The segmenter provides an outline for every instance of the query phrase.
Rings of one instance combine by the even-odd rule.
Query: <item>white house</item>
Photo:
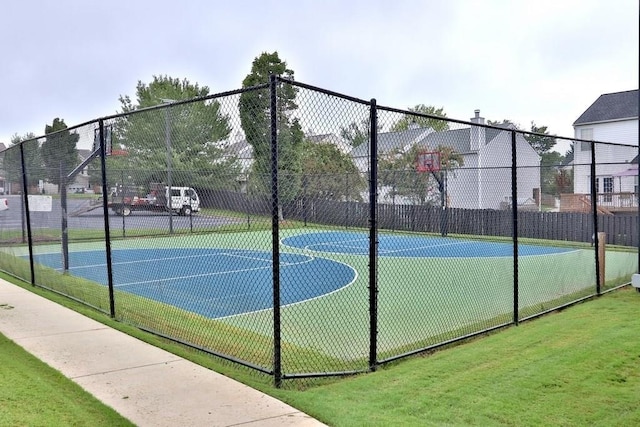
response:
[[[438,146],[447,146],[463,156],[463,166],[447,173],[447,193],[449,206],[456,208],[485,209],[499,209],[511,204],[512,195],[511,184],[511,133],[512,125],[502,125],[494,127],[473,126],[439,132],[423,128],[378,134],[378,152],[383,154],[395,149],[407,150],[416,144],[426,150],[435,151]],[[516,133],[517,171],[517,204],[533,203],[535,190],[540,189],[540,157],[520,133]],[[363,173],[368,167],[368,142],[352,150],[352,155],[357,166]],[[484,118],[480,117],[480,113],[477,109],[470,123],[477,124],[485,124]],[[388,192],[384,189],[379,192],[379,197],[383,202]]]
[[[596,174],[595,179],[599,205],[614,208],[630,208],[634,203],[633,194],[638,192],[638,166],[637,162],[638,148],[639,90],[602,94],[574,123],[575,138],[589,140],[611,142],[617,145],[595,144]],[[592,143],[577,141],[574,150],[574,194],[590,194]]]
[[[85,167],[75,177],[73,182],[68,185],[68,192],[85,192],[91,190],[89,175],[89,168]],[[92,152],[91,150],[83,149],[78,149],[78,159],[80,163],[84,162],[90,155]]]

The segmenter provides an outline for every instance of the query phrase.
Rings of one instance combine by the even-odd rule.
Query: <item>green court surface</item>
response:
[[[377,258],[378,352],[380,359],[401,354],[513,321],[514,303],[514,268],[512,243],[505,241],[407,234],[380,233]],[[271,252],[271,230],[122,240],[112,242],[113,252],[125,254],[113,264],[117,277],[116,312],[154,324],[153,314],[133,314],[135,310],[146,310],[138,297],[152,301],[148,307],[167,307],[205,318],[198,324],[223,325],[236,331],[245,331],[263,338],[268,345],[273,336],[271,263],[267,262]],[[283,230],[280,235],[281,262],[294,269],[282,269],[283,300],[282,317],[283,366],[290,372],[296,372],[302,362],[288,358],[287,345],[327,358],[317,362],[325,370],[327,360],[333,360],[335,369],[366,367],[370,336],[368,235],[364,232],[300,228]],[[593,247],[529,242],[519,247],[518,273],[519,317],[530,316],[595,292],[595,251]],[[619,285],[637,270],[637,252],[609,249],[605,259],[607,284]],[[148,272],[156,261],[166,265],[168,260],[182,268],[164,268],[161,278],[142,280],[141,276],[128,277],[140,260],[132,255],[152,260],[143,269]],[[50,268],[58,268],[59,246],[37,246],[36,257]],[[85,254],[104,251],[104,244],[83,243],[71,245],[71,253]],[[76,260],[69,274],[82,276],[81,271],[96,270],[97,261],[93,259],[82,267]],[[86,275],[82,277],[102,284],[96,291],[106,299],[106,281]],[[249,300],[257,293],[262,305],[238,305],[238,301]],[[176,334],[191,329],[188,324],[166,326]],[[214,252],[215,258],[203,258],[193,250]],[[240,264],[240,258],[249,258],[261,264]],[[216,254],[233,252],[233,258],[223,259]],[[149,291],[148,283],[166,283]],[[135,293],[136,306],[128,306]],[[68,292],[82,293],[78,289],[66,288]],[[260,270],[260,276],[245,275]],[[26,255],[13,248],[14,255]],[[344,266],[334,272],[331,266]],[[315,362],[307,360],[306,369]]]

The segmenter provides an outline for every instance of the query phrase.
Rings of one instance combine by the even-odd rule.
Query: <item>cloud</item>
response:
[[[572,136],[572,122],[602,93],[633,89],[638,86],[638,3],[633,0],[620,0],[613,4],[596,0],[539,0],[535,2],[440,0],[426,2],[417,0],[295,1],[229,2],[223,3],[193,0],[177,3],[166,0],[112,1],[107,3],[61,0],[56,3],[27,0],[5,4],[5,24],[0,29],[0,36],[4,40],[0,75],[6,83],[0,102],[0,141],[8,142],[12,134],[39,133],[57,116],[71,125],[117,112],[119,95],[134,95],[137,81],[149,82],[153,75],[165,74],[209,86],[212,93],[239,88],[253,61],[263,51],[277,51],[294,71],[297,80],[364,99],[376,98],[380,104],[403,109],[421,103],[444,108],[449,117],[467,120],[478,107],[489,120],[511,119],[527,128],[532,120],[556,133]]]

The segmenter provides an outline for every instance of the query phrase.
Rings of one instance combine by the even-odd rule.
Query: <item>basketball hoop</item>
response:
[[[105,136],[104,134],[105,150],[105,155],[111,155],[112,149],[112,133],[111,126],[104,126]],[[94,129],[94,133],[93,152],[100,148],[100,128]]]
[[[440,171],[441,164],[440,161],[440,152],[432,152],[424,151],[417,154],[416,168],[419,173],[431,172],[436,172]]]

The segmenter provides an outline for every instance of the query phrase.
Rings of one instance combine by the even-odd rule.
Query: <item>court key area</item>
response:
[[[113,265],[113,282],[116,289],[175,306],[211,318],[218,318],[270,309],[273,305],[273,266],[270,252],[235,249],[168,248],[164,249],[120,249],[112,251]],[[309,300],[335,291],[350,284],[356,277],[356,271],[346,264],[319,257],[289,253],[280,253],[281,303],[287,305]],[[107,268],[104,251],[89,251],[69,253],[69,273],[107,286]],[[36,255],[35,262],[62,271],[61,257],[59,253]]]

